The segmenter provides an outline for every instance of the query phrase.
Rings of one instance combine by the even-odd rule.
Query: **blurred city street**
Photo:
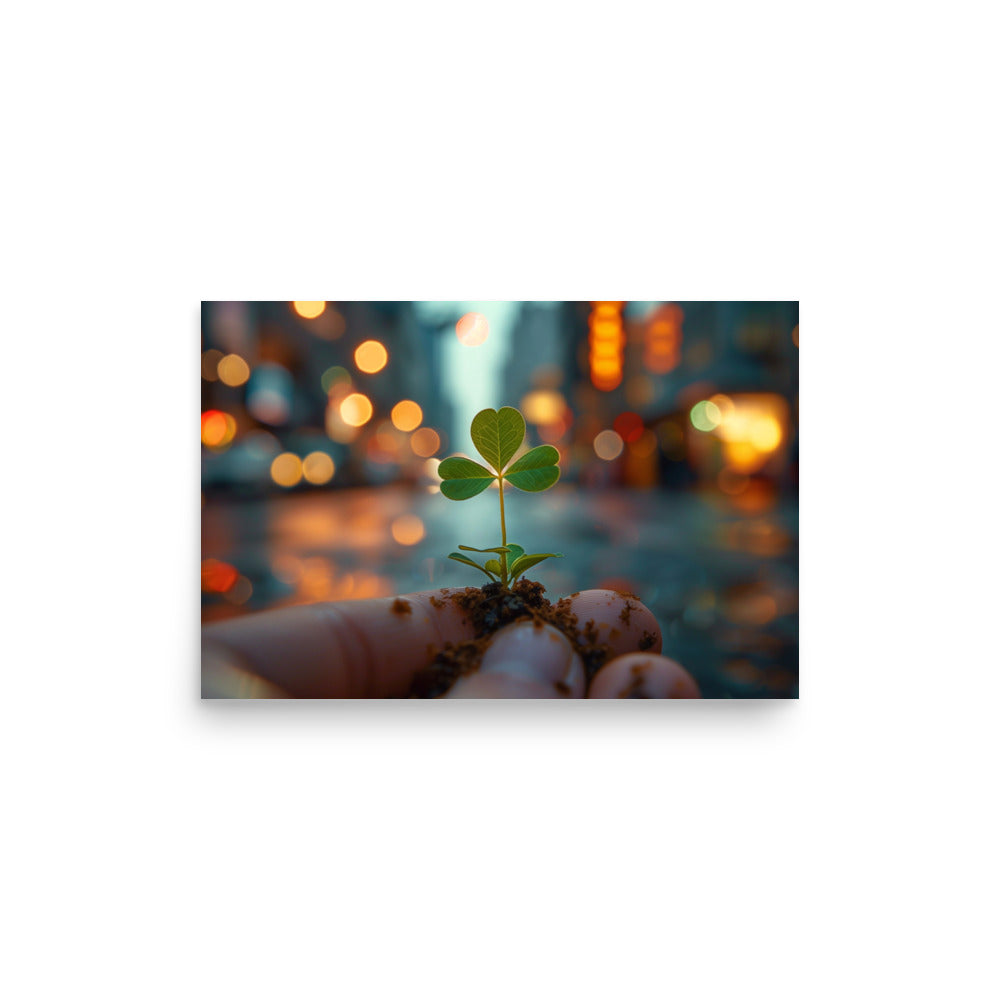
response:
[[[522,415],[522,439],[510,462],[543,445],[558,460],[559,480],[542,495],[505,490],[507,539],[530,553],[563,553],[528,570],[554,600],[583,589],[605,588],[634,593],[655,613],[664,633],[664,651],[692,673],[706,698],[798,698],[798,302],[624,301],[265,301],[202,303],[201,386],[202,622],[273,608],[319,601],[348,601],[442,587],[482,586],[487,577],[446,557],[463,545],[485,551],[502,541],[496,485],[460,501],[442,495],[441,462],[453,455],[476,458],[471,423],[482,410],[513,407]]]
[[[552,601],[581,589],[605,587],[633,592],[654,612],[664,632],[664,653],[680,661],[697,679],[706,697],[796,697],[798,685],[797,509],[766,491],[734,500],[717,494],[669,493],[663,490],[585,490],[562,482],[540,502],[513,489],[508,496],[509,536],[530,551],[564,552],[527,574],[543,583]],[[461,544],[483,547],[496,543],[496,494],[491,491],[468,503],[452,503],[439,494],[398,486],[283,496],[264,500],[212,500],[203,507],[203,619],[209,621],[257,610],[321,600],[349,600],[440,587],[480,586],[486,578],[446,557]],[[221,586],[212,587],[211,573],[222,574]],[[236,586],[223,575],[239,573]]]

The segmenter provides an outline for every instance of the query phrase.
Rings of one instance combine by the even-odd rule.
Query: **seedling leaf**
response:
[[[525,421],[519,411],[511,407],[503,407],[498,411],[488,408],[478,412],[471,423],[471,436],[476,448],[497,473],[501,472],[520,446],[525,436]]]
[[[558,450],[550,445],[542,445],[529,451],[510,467],[503,477],[519,489],[531,492],[539,492],[549,488],[559,479],[560,471],[557,464],[559,457]]]
[[[510,573],[513,580],[514,580],[527,570],[538,563],[548,558],[557,557],[562,557],[562,553],[549,553],[545,554],[535,554],[523,555],[514,562],[510,567]]]
[[[524,555],[524,549],[520,546],[509,542],[507,547],[508,551],[507,559],[508,563],[508,568],[514,564],[518,558]]]
[[[491,580],[495,579],[494,575],[482,566],[470,559],[458,553],[450,553],[448,558],[471,566],[485,573]]]
[[[457,456],[453,456],[442,461],[437,468],[442,480],[440,488],[442,493],[451,500],[465,500],[483,492],[497,477],[483,466],[473,460]]]
[[[499,486],[499,508],[502,545],[483,550],[460,544],[459,550],[484,554],[495,553],[499,558],[488,558],[483,566],[458,552],[450,553],[449,558],[484,572],[491,580],[498,579],[502,588],[507,589],[528,569],[547,558],[560,557],[558,553],[526,554],[521,546],[507,542],[504,500],[504,480],[517,488],[530,492],[540,492],[554,485],[561,475],[558,467],[559,451],[550,445],[543,445],[530,450],[507,468],[522,445],[526,428],[523,416],[513,407],[504,407],[499,410],[485,409],[476,414],[471,424],[471,435],[476,448],[494,471],[465,456],[452,456],[439,463],[438,470],[441,480],[440,491],[451,500],[464,500],[479,494],[494,482]]]

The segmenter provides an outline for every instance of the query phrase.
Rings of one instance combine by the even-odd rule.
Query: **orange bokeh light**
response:
[[[623,370],[625,336],[621,316],[622,302],[594,302],[589,319],[589,361],[591,381],[595,388],[602,391],[611,391],[621,383]]]
[[[217,450],[223,450],[230,444],[235,436],[237,428],[236,421],[230,414],[217,410],[208,410],[201,414],[201,441],[207,447]]]
[[[423,418],[422,408],[416,403],[410,400],[402,400],[393,407],[391,414],[391,419],[394,426],[400,431],[407,432],[414,430],[419,426]]]
[[[461,344],[468,346],[479,346],[489,337],[489,323],[485,316],[475,312],[471,312],[462,316],[456,324],[456,335]]]
[[[302,474],[307,481],[314,485],[321,485],[331,481],[335,471],[335,465],[331,457],[324,452],[314,451],[306,456],[302,464]]]
[[[272,479],[277,485],[288,488],[296,485],[301,481],[303,472],[301,459],[296,454],[285,452],[275,457],[271,464],[270,471]]]
[[[228,354],[219,360],[217,366],[217,376],[225,384],[232,387],[237,387],[246,383],[250,375],[250,368],[247,362],[237,354]]]
[[[424,538],[425,530],[422,520],[415,515],[405,514],[394,520],[391,525],[391,532],[396,542],[403,545],[415,545]]]
[[[292,305],[296,313],[303,318],[308,319],[312,319],[321,315],[326,310],[326,301],[293,301]]]
[[[423,458],[428,458],[436,454],[441,446],[440,438],[437,432],[430,428],[424,427],[414,432],[410,439],[410,447],[416,455]]]
[[[362,393],[352,393],[344,398],[340,405],[340,415],[345,424],[352,427],[361,427],[369,421],[373,414],[373,407],[369,398]]]
[[[360,344],[354,352],[355,363],[359,370],[367,374],[373,374],[382,370],[388,362],[388,353],[383,344],[375,340],[367,340]]]

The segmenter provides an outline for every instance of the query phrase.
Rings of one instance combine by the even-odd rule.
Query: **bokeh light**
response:
[[[326,301],[293,301],[292,305],[296,313],[301,317],[307,319],[313,319],[321,315],[326,309]]]
[[[231,414],[217,410],[208,410],[201,415],[201,440],[204,445],[214,450],[223,450],[229,446],[234,438],[237,430],[237,423]]]
[[[423,539],[425,534],[425,528],[422,520],[414,514],[405,514],[393,520],[391,526],[391,533],[396,542],[402,545],[415,545]]]
[[[753,423],[750,430],[750,442],[759,450],[769,452],[775,450],[782,441],[782,431],[781,426],[776,418],[765,414]]]
[[[456,335],[460,343],[466,346],[478,346],[485,342],[489,335],[489,324],[485,316],[476,312],[471,312],[462,316],[456,324]]]
[[[606,429],[597,434],[593,442],[593,448],[596,455],[606,461],[612,461],[620,456],[624,447],[624,443],[621,437],[614,430]]]
[[[202,355],[201,364],[202,378],[208,381],[213,382],[218,379],[217,367],[224,354],[218,349],[208,349]]]
[[[253,589],[251,582],[246,576],[240,575],[234,583],[232,587],[227,590],[224,596],[227,601],[237,605],[241,605],[246,603],[252,595]]]
[[[641,458],[647,458],[655,452],[658,446],[658,441],[657,436],[652,430],[646,429],[640,433],[638,437],[629,440],[629,449],[636,455]]]
[[[250,368],[247,362],[237,354],[228,354],[220,359],[217,366],[218,378],[225,384],[232,387],[236,387],[245,384],[250,376]]]
[[[361,427],[369,421],[373,414],[373,407],[369,398],[361,393],[351,393],[340,403],[340,416],[347,425],[353,427]]]
[[[285,452],[275,457],[271,464],[270,471],[272,480],[278,485],[286,488],[295,486],[301,481],[303,473],[302,463],[298,456],[289,452]]]
[[[702,400],[692,407],[690,413],[690,419],[693,426],[699,431],[708,432],[712,431],[722,423],[722,414],[717,404],[709,400]]]
[[[302,462],[302,473],[304,478],[313,485],[321,485],[329,482],[333,477],[335,470],[335,464],[330,456],[324,452],[315,451],[308,454]]]
[[[210,558],[203,561],[201,567],[201,588],[203,592],[218,593],[224,593],[232,587],[239,577],[238,571],[230,564],[214,558]]]
[[[367,340],[360,344],[354,352],[354,361],[359,370],[367,374],[373,374],[382,370],[388,362],[388,353],[383,344],[375,340]]]
[[[522,398],[520,406],[523,415],[526,421],[533,424],[546,425],[553,424],[560,420],[566,407],[566,400],[560,392],[549,389],[537,389],[528,393]]]
[[[719,423],[723,424],[735,414],[736,408],[735,404],[729,396],[720,393],[712,396],[709,401],[718,408],[720,419]]]
[[[324,371],[321,377],[321,385],[324,392],[329,394],[334,387],[342,384],[351,385],[351,377],[346,368],[336,365],[328,368]]]
[[[424,427],[414,432],[410,439],[410,447],[416,455],[423,458],[429,458],[436,454],[441,446],[440,437],[436,431],[430,428]]]
[[[415,430],[420,424],[423,418],[422,408],[414,401],[404,399],[397,403],[391,411],[391,419],[394,426],[400,431],[407,432]]]
[[[642,436],[644,429],[644,422],[638,414],[627,410],[616,417],[613,423],[613,428],[625,442],[635,442]]]

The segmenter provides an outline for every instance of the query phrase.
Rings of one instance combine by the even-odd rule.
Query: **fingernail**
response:
[[[481,663],[481,671],[501,674],[557,685],[566,685],[569,690],[577,687],[573,669],[578,662],[571,644],[566,636],[553,627],[530,621],[521,621],[508,626],[499,632],[487,648]]]

